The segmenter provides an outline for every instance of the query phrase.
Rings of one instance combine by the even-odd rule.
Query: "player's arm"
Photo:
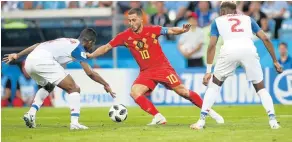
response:
[[[92,53],[88,53],[86,54],[88,58],[93,58],[103,55],[112,49],[113,48],[109,43],[104,45],[103,45],[99,47]]]
[[[165,30],[161,33],[166,33],[170,35],[178,35],[186,32],[189,31],[189,30],[191,26],[190,24],[184,24],[183,27],[168,27],[170,28],[163,27],[162,30]]]
[[[206,73],[211,73],[214,57],[215,56],[216,46],[218,40],[219,34],[219,30],[218,32],[217,26],[215,21],[213,21],[213,23],[211,25],[211,29],[210,38],[209,45],[207,51],[207,69]]]
[[[252,19],[251,20],[252,31],[255,33],[256,33],[257,37],[260,38],[263,42],[269,53],[272,58],[274,65],[277,71],[277,72],[281,73],[283,71],[281,66],[277,60],[276,57],[273,45],[269,38],[269,37],[266,36],[266,35],[256,22]]]
[[[218,41],[219,33],[218,29],[217,28],[216,22],[214,20],[213,23],[211,25],[211,31],[209,45],[207,52],[207,66],[206,73],[203,79],[203,84],[207,86],[211,77],[212,67],[215,54],[217,41]]]
[[[89,77],[96,82],[97,82],[103,85],[105,90],[114,98],[115,97],[115,93],[113,92],[112,91],[109,85],[99,74],[94,71],[93,70],[89,65],[88,63],[81,61],[80,63],[83,69],[87,75]]]
[[[113,48],[114,47],[115,47],[119,46],[124,45],[123,40],[123,33],[121,33],[119,34],[108,43],[104,45],[103,45],[95,50],[93,53],[88,53],[85,55],[89,58],[93,58],[103,55]]]
[[[7,54],[3,55],[5,56],[3,59],[4,62],[6,62],[6,64],[9,64],[11,61],[16,60],[25,55],[27,55],[33,51],[40,43],[37,43],[25,49],[18,53]]]

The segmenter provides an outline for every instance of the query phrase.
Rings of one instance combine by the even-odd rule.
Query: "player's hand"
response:
[[[9,64],[10,62],[18,59],[18,55],[15,53],[11,53],[13,54],[5,54],[3,60],[6,64]]]
[[[212,74],[210,73],[206,73],[203,79],[203,83],[206,87],[208,84]]]
[[[283,70],[280,64],[278,63],[280,62],[274,62],[274,66],[276,70],[278,73],[282,73],[283,71]]]
[[[87,59],[88,58],[90,59],[94,57],[93,56],[91,53],[86,52]]]
[[[116,97],[116,93],[113,92],[109,85],[105,85],[104,88],[107,93],[111,93],[109,94],[113,97],[111,98],[114,98]]]
[[[183,27],[183,31],[185,32],[189,31],[189,30],[191,26],[191,24],[184,24]]]

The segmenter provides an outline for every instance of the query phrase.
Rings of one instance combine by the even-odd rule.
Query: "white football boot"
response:
[[[148,125],[162,125],[167,123],[166,118],[161,114],[159,113],[155,115],[151,123],[147,124]]]
[[[205,120],[200,119],[197,121],[198,122],[193,124],[189,127],[192,129],[199,130],[204,129],[205,124]]]
[[[211,109],[208,114],[209,114],[209,116],[215,120],[217,120],[215,121],[219,124],[224,124],[224,120],[222,116],[213,110]]]
[[[89,129],[89,128],[85,126],[78,123],[71,123],[70,126],[70,130],[84,129]]]
[[[23,119],[25,123],[26,126],[30,128],[35,128],[36,126],[35,120],[35,116],[28,113],[26,113],[23,117]]]
[[[269,120],[269,122],[271,129],[279,129],[280,127],[280,125],[279,125],[277,120],[275,119],[271,119],[273,120]]]

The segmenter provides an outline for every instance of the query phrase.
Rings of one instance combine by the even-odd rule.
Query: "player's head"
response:
[[[228,14],[236,14],[236,7],[237,7],[235,2],[229,1],[224,1],[221,3],[220,10],[220,16]]]
[[[143,21],[142,19],[143,13],[141,9],[139,8],[133,8],[129,10],[128,13],[128,19],[129,25],[132,30],[132,31],[137,32],[138,32],[138,31],[141,27]]]
[[[91,28],[87,28],[83,30],[80,35],[79,38],[78,38],[87,51],[90,51],[95,44],[96,40],[96,35],[97,37],[95,30],[94,30]]]
[[[288,51],[287,44],[283,42],[282,41],[279,45],[279,52],[281,56],[287,56]]]
[[[199,16],[195,13],[193,12],[188,16],[187,20],[188,18],[188,23],[192,25],[192,27],[197,27],[198,25],[198,21],[197,23],[198,17]]]

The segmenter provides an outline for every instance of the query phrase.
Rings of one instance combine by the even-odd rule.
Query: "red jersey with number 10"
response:
[[[161,31],[162,27],[158,26],[147,26],[143,27],[142,32],[138,34],[133,32],[131,29],[128,29],[123,32],[119,33],[116,37],[109,42],[109,44],[113,47],[122,46],[126,46],[134,57],[139,66],[141,71],[152,68],[167,68],[171,67],[171,66],[168,60],[165,56],[158,41],[158,37],[161,35]]]

